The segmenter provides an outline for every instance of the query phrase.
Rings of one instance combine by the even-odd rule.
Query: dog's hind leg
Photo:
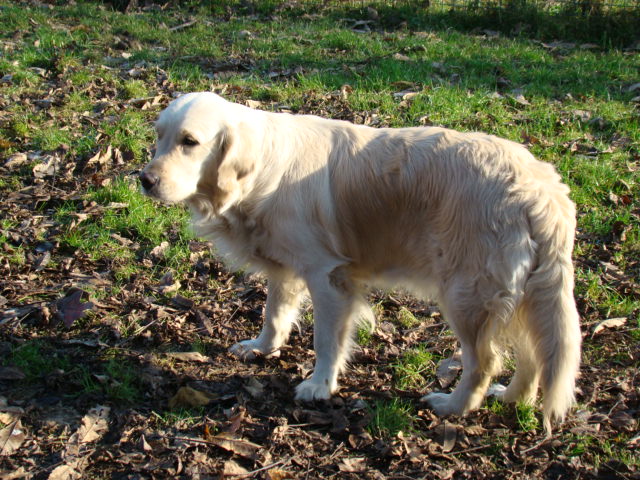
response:
[[[525,325],[518,325],[518,332],[511,341],[514,350],[516,366],[514,376],[507,387],[500,384],[495,384],[490,387],[488,395],[493,395],[507,403],[520,402],[531,404],[535,403],[541,371],[539,363],[535,356],[534,346]]]
[[[456,414],[461,415],[477,408],[481,405],[492,377],[499,372],[501,365],[501,358],[497,350],[497,331],[500,327],[501,318],[487,311],[485,307],[473,300],[474,295],[465,294],[452,298],[444,302],[443,309],[448,322],[456,334],[461,344],[463,369],[461,378],[455,390],[450,394],[434,392],[424,396],[422,400],[428,402],[435,412],[439,415]]]
[[[304,282],[289,272],[282,271],[268,273],[268,291],[263,329],[257,338],[243,341],[232,346],[229,351],[245,360],[250,360],[259,355],[267,355],[279,349],[286,341],[290,333],[293,324],[297,319],[299,307],[305,288]]]
[[[314,347],[316,355],[315,369],[311,377],[300,384],[296,389],[296,399],[308,401],[322,399],[328,399],[338,386],[337,379],[340,372],[344,367],[349,356],[352,345],[352,335],[356,318],[360,304],[355,285],[350,280],[345,267],[338,267],[329,273],[315,273],[306,278],[314,309]]]

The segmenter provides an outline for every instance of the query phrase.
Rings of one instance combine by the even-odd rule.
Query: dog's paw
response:
[[[228,349],[230,352],[239,358],[244,361],[249,361],[253,360],[259,356],[263,356],[267,357],[274,356],[279,352],[275,352],[263,348],[255,338],[237,343]]]
[[[492,396],[501,399],[503,398],[507,389],[507,387],[499,383],[496,383],[491,385],[487,391],[487,395],[485,396]]]
[[[435,392],[426,395],[421,398],[421,402],[427,402],[431,408],[437,415],[441,416],[458,413],[457,409],[452,407],[451,402],[451,398],[452,394],[441,393]]]
[[[327,400],[331,397],[332,389],[327,383],[313,381],[313,376],[312,378],[305,380],[296,387],[296,394],[295,399],[302,401]]]

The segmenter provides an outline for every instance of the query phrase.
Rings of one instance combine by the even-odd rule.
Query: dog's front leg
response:
[[[304,282],[289,272],[278,271],[268,273],[268,290],[263,329],[257,338],[239,342],[230,348],[230,352],[245,360],[252,360],[258,355],[268,355],[279,349],[287,340],[293,324],[297,318],[300,303],[305,289]]]
[[[308,401],[322,399],[328,399],[337,388],[338,384],[337,379],[349,356],[352,340],[354,307],[356,303],[355,291],[343,267],[338,267],[329,274],[321,274],[313,275],[306,279],[313,303],[314,313],[314,347],[316,355],[315,369],[311,377],[300,384],[296,389],[296,399]]]

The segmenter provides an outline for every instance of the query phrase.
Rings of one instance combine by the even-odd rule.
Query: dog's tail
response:
[[[535,356],[539,362],[543,395],[543,414],[545,432],[550,435],[552,421],[562,421],[573,403],[576,378],[579,370],[581,335],[578,315],[573,294],[574,276],[572,254],[575,231],[575,207],[568,196],[568,188],[559,182],[545,186],[545,192],[538,198],[529,214],[532,238],[536,242],[537,263],[525,285],[523,308],[526,317],[526,321],[535,343]]]

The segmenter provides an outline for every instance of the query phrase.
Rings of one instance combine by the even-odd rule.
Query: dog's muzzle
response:
[[[152,189],[159,183],[159,177],[153,173],[142,171],[139,175],[140,182],[144,190],[147,194],[151,193]]]

